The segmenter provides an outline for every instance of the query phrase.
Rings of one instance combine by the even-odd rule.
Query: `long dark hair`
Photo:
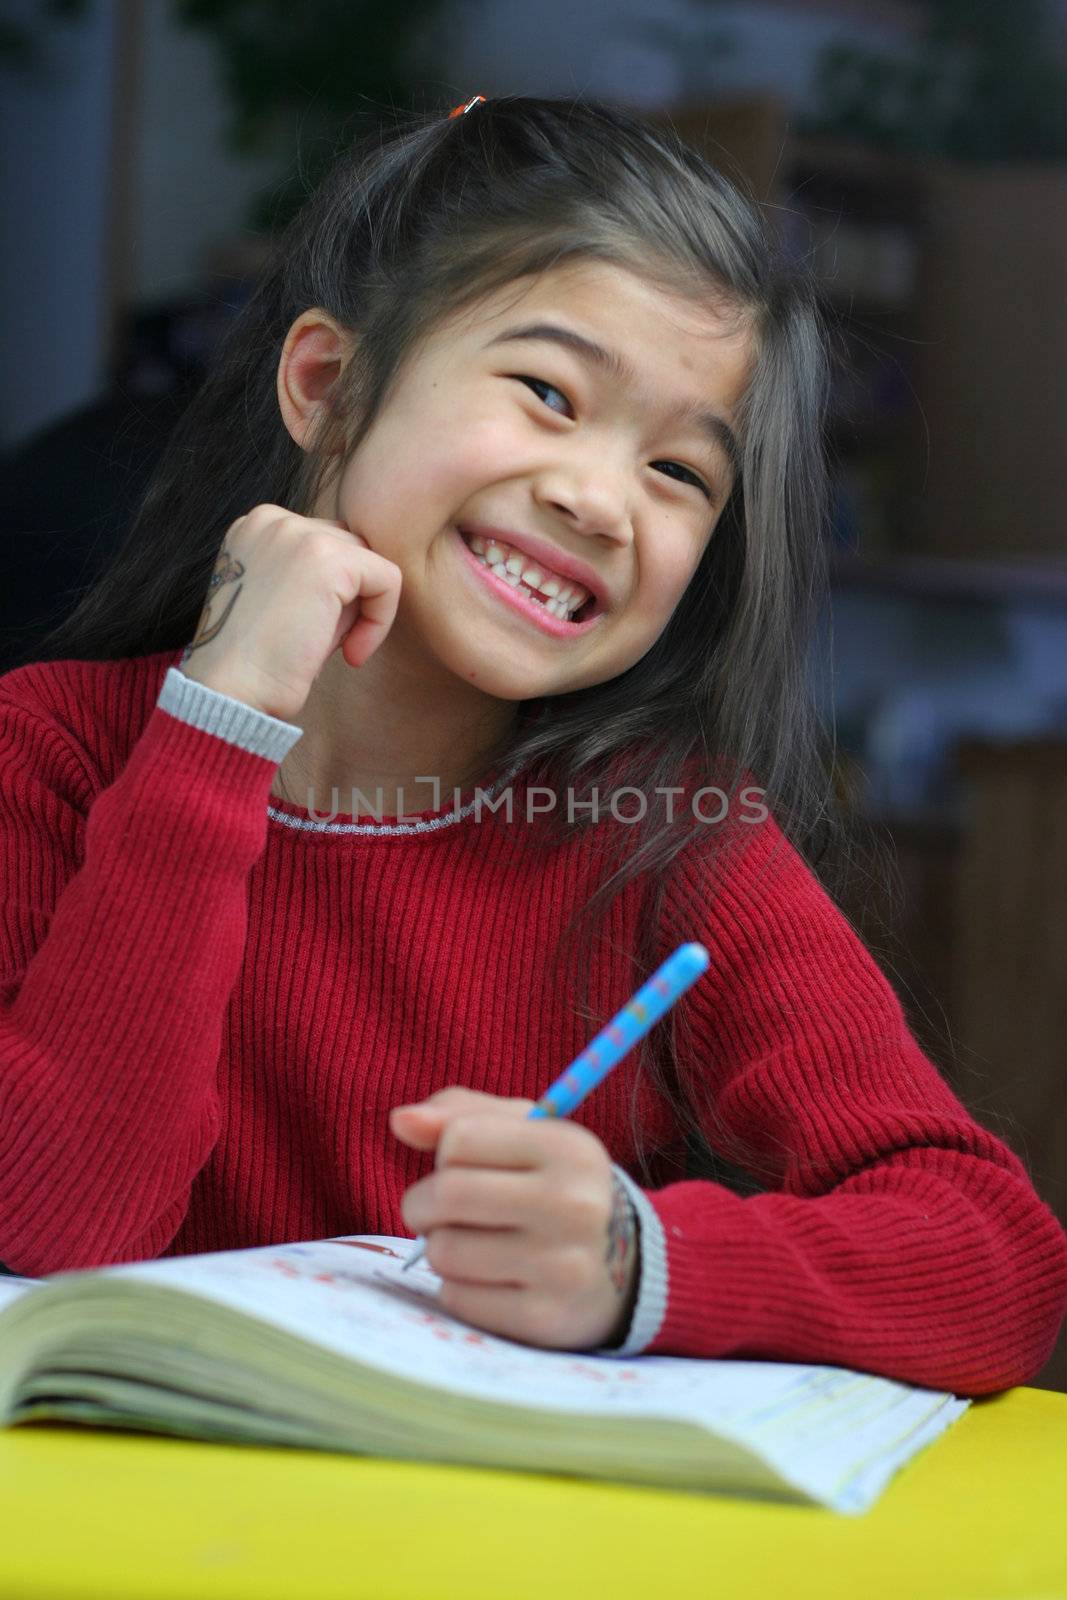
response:
[[[634,976],[646,977],[678,933],[663,942],[664,896],[672,863],[683,850],[699,847],[712,874],[745,829],[710,828],[685,807],[670,824],[661,798],[685,769],[722,788],[733,818],[745,784],[757,785],[779,826],[832,892],[850,851],[833,790],[833,754],[810,695],[806,657],[827,589],[827,483],[823,436],[827,385],[826,336],[816,288],[806,273],[783,258],[756,204],[670,130],[601,102],[502,95],[457,118],[412,111],[345,151],[281,237],[203,384],[178,421],[123,546],[105,573],[31,659],[118,659],[178,649],[193,637],[223,533],[257,502],[280,503],[305,514],[373,424],[401,364],[438,323],[509,283],[583,257],[628,268],[659,287],[738,314],[751,329],[755,364],[738,417],[741,458],[736,484],[696,574],[662,635],[639,663],[609,682],[551,699],[550,714],[534,716],[523,705],[506,754],[542,782],[605,795],[618,775],[650,799],[644,821],[612,830],[618,850],[610,873],[562,934],[556,958],[570,972],[588,971],[571,942],[628,884],[640,879],[646,902]],[[285,335],[297,315],[317,306],[360,336],[312,447],[304,453],[285,428],[276,398],[276,372]],[[669,1098],[691,1148],[703,1149],[692,1083],[678,1081],[677,1006],[642,1046],[641,1068]],[[723,1130],[720,1175],[743,1189],[751,1179],[724,1159],[735,1156],[757,1174],[760,1157]],[[539,824],[546,846],[592,825],[592,813],[579,807],[569,820],[559,807]],[[650,1171],[635,1127],[643,1177]]]

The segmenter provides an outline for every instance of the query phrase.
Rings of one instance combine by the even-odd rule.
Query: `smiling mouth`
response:
[[[543,612],[546,620],[563,629],[574,628],[587,624],[604,609],[595,595],[588,595],[570,612],[560,612],[557,600],[534,589],[514,573],[503,570],[500,563],[490,564],[472,544],[472,536],[457,527],[457,532],[469,556],[484,570],[492,574],[501,583],[506,583],[513,594],[538,612]],[[557,579],[557,587],[564,581]]]

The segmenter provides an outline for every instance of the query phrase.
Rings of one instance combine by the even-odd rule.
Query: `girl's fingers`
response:
[[[542,1167],[550,1159],[551,1135],[559,1130],[536,1121],[503,1116],[498,1113],[468,1112],[448,1121],[437,1142],[437,1166],[454,1165],[530,1170]]]
[[[398,608],[399,590],[393,581],[385,574],[376,584],[372,574],[363,578],[359,595],[342,614],[339,626],[342,653],[349,665],[357,667],[365,663],[391,628]]]
[[[426,1258],[433,1270],[449,1282],[478,1286],[527,1287],[527,1280],[522,1273],[522,1263],[527,1254],[519,1249],[519,1231],[511,1228],[494,1229],[454,1227],[448,1225],[434,1228],[427,1236]]]
[[[403,1140],[420,1148],[431,1148],[448,1122],[461,1114],[490,1111],[516,1119],[526,1119],[536,1103],[531,1099],[500,1097],[454,1084],[435,1092],[422,1101],[392,1107],[390,1113],[390,1128]],[[433,1133],[432,1141],[427,1141],[430,1129]]]
[[[442,1285],[438,1301],[449,1314],[488,1332],[505,1338],[522,1339],[520,1330],[530,1293],[528,1289],[511,1285],[475,1285],[456,1283],[446,1280]]]
[[[431,1150],[436,1147],[442,1130],[442,1114],[415,1107],[393,1107],[388,1115],[391,1132],[406,1145],[418,1150]]]
[[[524,1173],[454,1168],[444,1173],[439,1170],[411,1187],[404,1196],[401,1209],[405,1222],[417,1233],[443,1226],[467,1226],[491,1231],[496,1228],[526,1228],[530,1221],[531,1194],[529,1177]]]

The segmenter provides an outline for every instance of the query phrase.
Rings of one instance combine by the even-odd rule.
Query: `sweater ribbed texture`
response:
[[[400,1200],[434,1162],[391,1137],[387,1112],[452,1083],[533,1100],[588,1041],[591,1029],[547,966],[560,930],[602,877],[595,831],[543,857],[528,850],[521,775],[510,780],[515,814],[425,812],[396,826],[361,818],[325,822],[269,794],[278,765],[301,732],[183,678],[179,651],[116,662],[56,662],[21,668],[0,678],[0,1260],[27,1276],[139,1259],[357,1233],[406,1234]],[[575,1113],[629,1177],[642,1228],[642,1286],[629,1336],[619,1351],[831,1363],[974,1396],[1028,1381],[1048,1360],[1067,1307],[1067,1237],[1012,1150],[972,1118],[910,1034],[892,986],[773,820],[750,826],[725,868],[711,869],[696,851],[679,866],[660,932],[660,959],[688,938],[706,944],[712,965],[678,1005],[678,1071],[691,1082],[713,1148],[726,1130],[757,1148],[765,1192],[743,1197],[711,1180],[683,1180],[682,1139],[668,1106],[626,1059]],[[616,901],[590,971],[590,1004],[606,1019],[646,976],[632,964],[641,904],[635,888]],[[651,1181],[638,1186],[631,1102],[652,1159]]]

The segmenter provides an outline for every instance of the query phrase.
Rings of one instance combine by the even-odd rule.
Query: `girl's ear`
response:
[[[282,417],[291,436],[302,449],[310,448],[321,412],[330,404],[330,392],[340,376],[354,348],[354,337],[319,307],[302,313],[291,326],[284,342],[277,373],[277,394]]]

